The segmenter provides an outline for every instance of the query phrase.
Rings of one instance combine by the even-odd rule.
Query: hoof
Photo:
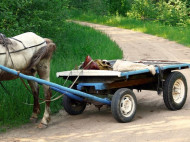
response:
[[[44,129],[48,127],[48,125],[43,123],[40,123],[37,127],[37,128],[42,129]]]
[[[31,117],[30,120],[30,122],[35,123],[37,123],[37,118],[33,117]]]

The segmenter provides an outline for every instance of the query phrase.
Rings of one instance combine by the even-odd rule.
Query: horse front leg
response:
[[[37,122],[38,114],[40,114],[40,110],[39,99],[39,87],[37,83],[33,81],[28,80],[28,82],[32,90],[34,101],[33,110],[32,117],[31,115],[30,119],[32,122]]]

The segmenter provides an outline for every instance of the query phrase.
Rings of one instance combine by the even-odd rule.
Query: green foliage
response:
[[[119,16],[105,16],[89,15],[84,14],[74,18],[78,20],[79,20],[92,22],[112,26],[128,29],[130,29],[146,33],[162,37],[170,40],[175,41],[179,43],[190,47],[190,25],[185,27],[181,26],[175,26],[165,25],[159,22],[154,21],[150,21],[142,20],[131,18]]]
[[[81,10],[85,12],[90,12],[94,13],[98,15],[107,15],[108,13],[109,6],[108,1],[109,0],[70,0],[69,5],[70,8],[75,8],[79,10]]]
[[[134,2],[133,2],[131,11],[129,12],[129,16],[135,18],[143,18],[141,19],[150,18],[155,18],[157,14],[157,10],[155,4],[150,0],[134,0]]]
[[[20,1],[14,0],[16,1],[8,0],[1,0],[0,3],[0,26],[1,32],[9,36],[17,35],[17,34],[28,31],[32,31],[39,34],[48,36],[52,35],[53,36],[55,35],[55,31],[59,31],[59,26],[61,26],[61,22],[65,20],[66,14],[66,8],[68,4],[66,0],[47,1],[41,0],[18,0]]]
[[[0,0],[0,25],[1,33],[3,33],[7,36],[14,36],[21,33],[29,31],[34,32],[43,37],[51,38],[56,44],[57,48],[53,57],[51,61],[51,71],[50,80],[56,83],[61,84],[65,83],[63,79],[57,79],[55,74],[59,71],[69,70],[73,69],[75,65],[79,65],[85,59],[86,55],[91,55],[93,59],[113,59],[122,58],[122,52],[115,43],[111,41],[108,37],[100,32],[96,31],[91,28],[80,26],[72,23],[68,23],[65,21],[67,17],[69,17],[70,12],[68,10],[70,0],[51,0],[47,1],[43,0],[21,0],[17,1],[7,0]],[[32,112],[32,106],[23,104],[25,103],[29,104],[33,104],[33,98],[20,81],[21,80],[12,80],[4,82],[3,83],[7,90],[9,90],[9,94],[5,93],[1,86],[0,89],[0,132],[4,131],[8,128],[14,127],[28,122],[30,116]],[[61,99],[51,103],[51,112],[54,113],[58,112],[62,108],[61,103]],[[40,89],[40,98],[44,98],[43,95],[42,86]],[[45,110],[44,109],[44,105],[41,105],[41,110]],[[40,118],[43,114],[43,111],[41,111]]]
[[[167,4],[166,2],[160,3],[158,4],[159,16],[158,14],[157,18],[162,20],[163,22],[164,20],[164,23],[172,25],[185,24],[188,17],[188,11],[186,5],[186,3],[181,1],[182,0],[170,0]]]
[[[151,0],[134,0],[131,11],[129,12],[129,16],[135,18],[140,18],[144,20],[152,20],[159,21],[166,24],[175,26],[176,25],[182,25],[186,24],[188,16],[188,13],[187,6],[186,2],[182,2],[181,0],[170,0],[167,2],[164,1],[154,2]]]
[[[89,12],[94,13],[98,15],[108,15],[112,14],[117,15],[121,15],[125,16],[128,11],[130,10],[131,6],[133,0],[70,0],[69,5],[70,8],[76,8],[85,12]]]
[[[54,40],[55,44],[56,42],[57,48],[53,55],[53,59],[51,61],[51,71],[50,80],[55,83],[62,85],[64,84],[64,80],[60,78],[56,78],[56,72],[75,69],[74,68],[79,65],[84,61],[86,56],[89,55],[94,59],[115,59],[122,58],[122,52],[114,42],[110,40],[108,36],[105,35],[100,32],[88,27],[81,26],[71,23],[61,23],[65,26],[60,27],[60,32],[55,35]],[[0,130],[4,131],[5,129],[23,124],[28,122],[32,112],[32,106],[23,103],[32,104],[33,102],[33,98],[31,94],[27,90],[19,79],[15,80],[8,81],[2,82],[10,94],[6,94],[2,87],[0,87],[1,96],[0,99]],[[54,113],[58,112],[62,108],[61,103],[61,99],[51,103],[51,112]],[[43,95],[43,90],[41,86],[40,91],[40,98],[44,98]],[[44,108],[44,103],[41,107],[41,113],[40,117],[42,117]],[[53,96],[56,94],[53,92]]]
[[[88,13],[93,13],[97,15],[106,16],[110,16],[114,15],[118,16],[122,16],[139,19],[144,20],[158,21],[164,24],[174,26],[178,25],[183,26],[187,25],[189,23],[188,21],[190,14],[190,1],[186,0],[79,0],[70,0],[70,6],[75,8],[83,12]]]
[[[131,5],[133,0],[110,0],[109,3],[109,12],[112,14],[117,15],[121,15],[126,16],[127,12],[131,9]]]

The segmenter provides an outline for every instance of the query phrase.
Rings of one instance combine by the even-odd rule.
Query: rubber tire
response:
[[[177,110],[181,109],[184,105],[186,101],[187,95],[187,82],[185,77],[182,73],[178,72],[173,72],[169,74],[164,83],[163,92],[163,97],[165,105],[169,110]],[[185,89],[184,96],[183,100],[179,103],[176,103],[173,98],[172,94],[173,86],[176,80],[177,80],[180,79],[183,81]]]
[[[111,107],[112,114],[115,119],[119,122],[123,123],[130,122],[134,117],[136,113],[137,104],[137,100],[135,95],[132,90],[125,88],[120,88],[122,89],[118,89],[114,94],[112,98]],[[130,116],[126,117],[121,113],[120,107],[120,103],[123,96],[127,94],[129,95],[133,98],[134,102],[134,110]]]
[[[72,99],[69,97],[65,95],[63,97],[63,106],[66,112],[71,115],[76,115],[80,114],[85,110],[86,106],[86,102],[82,102]]]

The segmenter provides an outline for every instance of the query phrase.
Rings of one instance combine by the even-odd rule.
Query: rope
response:
[[[78,75],[69,88],[72,88],[80,76],[81,73],[83,72],[84,68],[88,67],[93,61],[92,59],[79,73]],[[46,102],[50,102],[55,101],[61,98],[64,94],[62,94],[57,97],[53,99],[52,99],[57,93],[52,97],[51,98],[50,100],[44,100],[43,102],[39,103],[40,105]],[[63,85],[64,86],[68,80],[71,74],[72,70],[71,70],[65,81]],[[34,104],[30,104],[24,103],[23,104],[28,105],[32,105]]]
[[[52,100],[43,100],[45,101],[43,101],[39,103],[40,105],[45,103],[47,101],[47,102]],[[30,104],[22,102],[24,103],[22,104],[33,106],[35,104]],[[51,97],[51,98],[55,98],[53,97],[56,96],[56,93],[55,95]]]
[[[85,68],[89,66],[93,61],[92,59],[79,73],[78,75],[72,84],[69,88],[72,88],[80,76],[80,75],[84,69]],[[47,101],[55,101],[62,97],[64,94],[61,94],[61,95],[52,100],[44,100]],[[67,80],[63,83],[65,84],[67,82],[72,71],[73,70],[71,70],[68,77],[67,76]],[[57,93],[56,92],[56,94],[57,94]]]
[[[93,61],[92,59],[79,73],[77,77],[74,81],[70,87],[71,88],[72,88],[80,76],[80,75],[86,67],[88,67]]]
[[[24,85],[26,89],[27,89],[30,94],[32,94],[32,92],[28,87],[22,78],[19,76],[20,72],[18,70],[18,75],[21,81]]]

